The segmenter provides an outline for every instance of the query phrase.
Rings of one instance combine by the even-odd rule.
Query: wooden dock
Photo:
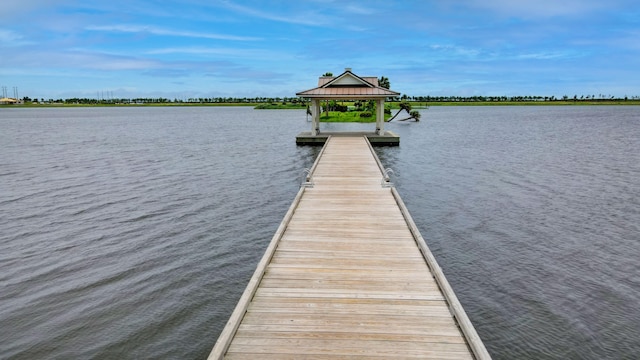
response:
[[[489,355],[424,241],[395,189],[386,181],[381,165],[366,137],[330,137],[324,147],[276,233],[208,359],[390,359],[490,359]]]

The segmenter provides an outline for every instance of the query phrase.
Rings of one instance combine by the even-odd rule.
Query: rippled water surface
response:
[[[21,359],[117,358],[122,359],[155,358],[201,359],[207,356],[298,189],[304,169],[311,165],[319,149],[295,146],[294,135],[309,128],[303,110],[275,111],[210,107],[144,108],[0,109],[0,358]],[[424,111],[421,123],[393,122],[386,127],[401,135],[401,147],[376,149],[384,164],[394,170],[396,186],[492,356],[497,359],[528,358],[570,359],[635,358],[640,354],[640,193],[640,107],[435,107]],[[322,124],[321,130],[368,129],[374,125]]]

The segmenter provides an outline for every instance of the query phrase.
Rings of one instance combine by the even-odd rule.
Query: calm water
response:
[[[0,109],[0,359],[139,358],[203,359],[207,356],[298,189],[305,168],[311,165],[319,149],[295,146],[295,134],[309,128],[303,111],[256,111],[249,108],[200,108]],[[395,184],[492,356],[497,359],[636,359],[640,353],[640,112],[639,107],[436,107],[423,111],[422,123],[394,122],[386,127],[401,135],[401,147],[377,149],[384,164],[395,171]],[[374,125],[322,124],[322,129],[369,129]]]

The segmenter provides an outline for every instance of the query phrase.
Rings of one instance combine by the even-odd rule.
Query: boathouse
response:
[[[381,87],[378,83],[378,78],[369,76],[363,77],[354,74],[350,68],[346,68],[344,72],[337,76],[321,76],[318,80],[318,87],[296,93],[297,96],[302,97],[311,101],[312,128],[310,132],[303,132],[297,136],[296,143],[300,145],[323,145],[329,135],[344,135],[344,133],[334,134],[321,133],[320,129],[321,101],[326,100],[360,100],[365,101],[374,100],[376,104],[376,123],[375,131],[370,133],[363,133],[373,145],[399,145],[399,138],[396,134],[384,130],[384,105],[387,98],[399,96],[399,92]]]

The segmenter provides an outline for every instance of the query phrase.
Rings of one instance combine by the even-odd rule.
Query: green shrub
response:
[[[334,111],[342,112],[346,112],[348,111],[348,107],[346,105],[336,104],[334,106]]]

